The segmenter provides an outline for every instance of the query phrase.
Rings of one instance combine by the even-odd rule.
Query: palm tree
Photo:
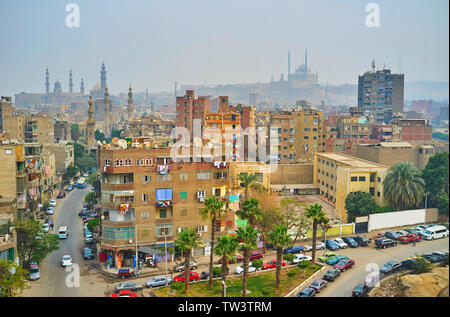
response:
[[[254,226],[256,222],[259,218],[261,215],[261,211],[258,205],[258,201],[254,198],[250,198],[249,200],[244,200],[242,204],[242,210],[238,210],[234,213],[239,216],[240,219],[244,220],[248,220],[249,224],[253,226]]]
[[[214,250],[216,254],[221,256],[222,260],[222,297],[225,297],[225,290],[226,280],[228,272],[228,261],[231,260],[235,261],[236,259],[234,256],[239,249],[239,243],[236,237],[223,235],[218,238],[217,244]]]
[[[246,289],[248,277],[249,263],[250,250],[257,247],[258,231],[253,227],[249,223],[244,227],[239,227],[236,231],[238,240],[243,241],[244,254],[243,263],[244,267],[243,278],[243,291],[242,296],[245,297],[246,295]]]
[[[317,203],[313,204],[315,205],[311,205],[306,208],[307,214],[306,212],[306,217],[312,220],[313,222],[313,228],[312,247],[312,264],[315,265],[316,246],[317,228],[319,223],[324,221],[325,215],[321,205]]]
[[[422,177],[422,172],[418,169],[412,166],[412,164],[408,162],[402,162],[394,165],[390,168],[383,182],[383,191],[384,195],[393,205],[398,210],[406,210],[408,207],[417,206],[422,203],[425,193],[425,182]]]
[[[318,224],[322,231],[323,238],[324,242],[326,238],[326,232],[331,228],[332,228],[331,224],[329,224],[329,221],[330,219],[326,217],[323,217]]]
[[[235,189],[242,188],[244,189],[245,199],[249,199],[250,197],[249,195],[250,191],[254,191],[260,193],[266,191],[266,188],[258,181],[257,176],[256,174],[240,173],[238,176],[239,186],[234,188]]]
[[[184,254],[185,258],[185,270],[184,274],[185,278],[185,294],[187,297],[189,285],[189,277],[190,259],[192,249],[202,244],[199,234],[196,233],[194,228],[190,228],[192,229],[187,229],[183,231],[178,235],[178,239],[175,242],[175,246]]]
[[[273,230],[269,232],[268,239],[269,243],[276,247],[277,261],[276,266],[276,290],[278,293],[279,289],[281,280],[281,272],[282,262],[283,248],[290,246],[292,242],[292,238],[290,234],[288,234],[286,225],[282,224],[282,225],[275,226]]]
[[[201,209],[202,220],[210,219],[211,223],[211,250],[214,250],[214,246],[216,229],[216,224],[217,220],[221,219],[226,212],[223,207],[224,207],[225,202],[218,200],[216,196],[213,195],[206,198],[205,203],[205,207]],[[209,278],[209,287],[212,288],[213,286],[213,252],[210,253]]]

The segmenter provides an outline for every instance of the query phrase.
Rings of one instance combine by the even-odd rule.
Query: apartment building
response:
[[[14,115],[9,117],[4,118],[3,127],[4,130],[7,131],[12,139],[16,139],[23,142],[30,143],[36,143],[45,144],[54,142],[54,128],[53,123],[51,117],[47,116],[40,116],[32,115],[24,116]]]
[[[388,169],[386,166],[339,153],[330,153],[315,153],[314,158],[314,184],[318,186],[321,196],[331,204],[335,206],[335,217],[344,221],[348,220],[345,207],[345,199],[350,192],[363,191],[371,194],[378,206],[382,206],[386,205],[383,193],[383,188],[382,184]]]
[[[205,115],[209,112],[210,108],[210,101],[209,97],[201,96],[195,97],[194,90],[186,90],[186,94],[182,97],[177,96],[176,101],[176,127],[184,127],[188,129],[192,140],[193,136],[193,125],[194,119],[199,119],[202,127],[204,124]]]
[[[111,257],[116,267],[130,265],[131,258],[135,253],[137,243],[139,251],[162,247],[166,237],[168,245],[173,245],[179,234],[184,228],[196,228],[205,244],[193,251],[195,256],[209,253],[210,222],[201,220],[200,210],[204,207],[204,201],[207,196],[214,194],[224,201],[228,199],[228,190],[229,164],[225,162],[174,162],[170,156],[170,148],[153,148],[142,139],[134,139],[130,148],[108,145],[103,146],[99,151],[100,170],[102,174],[101,197],[102,215],[102,227],[101,250]],[[224,232],[234,229],[234,213],[228,213],[222,220],[217,222],[217,232]]]
[[[400,133],[400,140],[414,144],[429,144],[432,140],[432,133],[433,128],[430,124],[428,119],[405,119],[396,119],[395,124],[399,126],[401,130]]]

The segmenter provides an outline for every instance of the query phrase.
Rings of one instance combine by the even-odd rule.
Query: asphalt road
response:
[[[363,283],[369,273],[373,272],[377,265],[380,267],[389,261],[393,260],[402,261],[409,257],[435,251],[445,250],[449,250],[449,237],[432,241],[426,241],[418,242],[414,248],[411,244],[400,244],[394,247],[383,249],[375,249],[372,244],[367,247],[360,247],[352,249],[340,249],[334,253],[345,255],[354,260],[355,260],[355,267],[344,272],[333,282],[329,282],[326,288],[316,295],[320,297],[349,297],[355,285]],[[324,251],[319,251],[318,256],[322,255]],[[331,268],[328,264],[327,266]]]
[[[84,236],[82,232],[82,220],[77,216],[82,207],[84,198],[89,191],[89,186],[83,189],[74,188],[72,192],[67,192],[66,197],[62,199],[57,199],[57,203],[53,217],[54,225],[53,233],[57,234],[60,226],[68,226],[69,234],[68,239],[59,239],[59,249],[49,254],[40,265],[40,280],[31,282],[31,288],[25,290],[22,296],[29,297],[70,297],[93,296],[104,296],[103,289],[94,289],[94,292],[85,293],[88,288],[86,284],[92,284],[92,278],[84,277],[80,276],[81,271],[86,267],[87,261],[83,260],[82,253],[82,249],[84,246]],[[60,265],[62,256],[67,254],[71,256],[74,264],[70,271]],[[74,271],[78,264],[79,270]]]

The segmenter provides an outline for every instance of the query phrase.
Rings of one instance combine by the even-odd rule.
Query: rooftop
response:
[[[324,153],[315,153],[319,156],[323,157],[345,164],[349,167],[360,168],[387,168],[386,166],[372,162],[364,160],[358,158],[343,154],[332,152],[328,152]]]

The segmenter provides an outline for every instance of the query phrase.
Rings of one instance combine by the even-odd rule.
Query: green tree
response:
[[[421,274],[426,273],[431,271],[432,267],[431,263],[428,261],[426,259],[423,255],[419,257],[416,253],[416,260],[414,265],[413,272],[415,274]]]
[[[74,160],[85,156],[85,147],[81,144],[73,142],[69,142],[66,144],[71,145],[75,146],[74,147]]]
[[[29,265],[29,263],[34,261],[39,264],[46,256],[55,250],[59,249],[59,240],[57,234],[45,234],[40,238],[36,238],[42,231],[42,225],[39,221],[33,220],[16,220],[14,224],[18,239],[17,244],[18,252],[21,265],[25,268]]]
[[[237,235],[239,241],[243,241],[242,246],[244,250],[243,267],[244,265],[243,278],[243,285],[242,283],[243,291],[242,296],[246,298],[246,290],[248,278],[249,262],[250,250],[257,248],[258,231],[254,227],[249,224],[245,225],[247,226],[238,227],[236,231]]]
[[[99,222],[100,218],[93,218],[95,219],[90,219],[87,223],[87,227],[90,232],[94,232],[94,228],[98,226],[99,226]]]
[[[98,130],[95,130],[95,140],[98,141],[103,142],[105,141],[106,143],[106,139],[104,133]]]
[[[295,258],[295,255],[288,253],[289,254],[285,254],[282,256],[283,260],[284,260],[290,263],[291,265]]]
[[[447,193],[441,193],[437,201],[437,207],[441,215],[445,215],[448,222],[449,214],[449,197]]]
[[[247,199],[247,201],[250,197],[250,191],[254,191],[259,193],[267,190],[258,180],[258,178],[256,174],[240,173],[238,176],[239,185],[236,187],[234,187],[234,189],[238,189],[239,188],[244,189],[244,193],[245,197],[242,199]]]
[[[28,273],[22,266],[18,265],[12,261],[0,259],[0,297],[13,297],[18,295],[27,287],[26,278]]]
[[[288,197],[282,199],[280,204],[281,208],[281,214],[282,220],[286,225],[288,230],[291,231],[295,230],[295,235],[293,239],[293,245],[299,237],[305,236],[308,228],[310,228],[311,224],[310,220],[306,216],[305,210],[304,209],[300,202]]]
[[[438,201],[442,193],[449,194],[449,152],[444,152],[442,153],[437,153],[430,158],[422,174],[425,184],[426,191],[430,193],[427,198],[427,207],[437,207]]]
[[[79,171],[78,167],[77,167],[73,165],[69,165],[66,169],[66,173],[70,180],[71,179],[73,178],[77,175]]]
[[[75,123],[71,125],[71,138],[76,142],[77,142],[80,136],[80,129],[78,124]]]
[[[260,234],[263,241],[263,252],[265,255],[266,251],[266,245],[267,237],[269,233],[273,228],[276,224],[281,224],[281,219],[280,210],[276,208],[273,208],[265,210],[261,210],[260,217],[258,217],[256,223],[260,231]]]
[[[326,232],[331,228],[332,228],[331,224],[329,223],[330,219],[328,217],[324,216],[318,224],[318,225],[322,231],[323,239],[325,242],[326,238]]]
[[[116,138],[120,138],[120,136],[123,130],[120,130],[112,129],[111,136],[111,138],[118,137]]]
[[[421,178],[422,174],[420,170],[412,166],[412,164],[408,162],[402,162],[394,165],[390,168],[383,182],[383,189],[384,195],[388,201],[390,201],[397,210],[404,210],[410,207],[417,207],[422,203],[425,196],[425,181]]]
[[[286,225],[279,225],[274,227],[274,229],[269,233],[268,238],[269,243],[273,245],[276,249],[277,262],[276,265],[276,292],[278,292],[280,287],[281,279],[281,272],[282,262],[283,248],[290,246],[292,243],[292,235],[288,234]]]
[[[50,206],[50,203],[47,201],[46,200],[43,204],[42,211],[47,211]]]
[[[192,249],[200,245],[201,245],[200,236],[196,233],[194,228],[184,230],[178,235],[178,239],[175,240],[175,245],[184,255],[185,259],[184,264],[185,262],[185,268],[184,272],[185,280],[185,295],[188,296],[189,284],[189,270],[190,266],[189,266]]]
[[[98,202],[97,198],[95,197],[95,193],[91,192],[85,196],[84,201],[87,205],[88,210],[89,209],[93,209],[93,208]]]
[[[347,211],[347,218],[349,223],[354,222],[356,217],[367,216],[370,214],[374,213],[377,207],[375,201],[370,193],[359,191],[355,192],[350,192],[347,196],[345,202],[345,208]]]
[[[307,212],[305,216],[313,221],[313,227],[312,248],[312,259],[311,263],[315,265],[316,248],[317,230],[318,225],[322,222],[326,220],[326,217],[321,205],[317,203],[313,204],[315,205],[311,205],[306,208]]]
[[[223,218],[226,212],[224,208],[225,202],[221,201],[214,195],[213,195],[206,198],[205,203],[205,207],[201,209],[202,220],[207,220],[211,221],[211,240],[210,244],[211,246],[211,250],[214,250],[215,237],[217,221]],[[210,255],[209,274],[209,287],[212,288],[213,286],[213,251]]]
[[[242,210],[238,210],[234,213],[241,219],[244,220],[248,220],[249,224],[253,226],[254,226],[261,215],[261,211],[258,205],[258,201],[254,198],[249,198],[251,199],[245,200],[243,201],[242,206]]]
[[[223,235],[218,238],[217,244],[215,248],[214,247],[214,252],[222,258],[222,297],[225,297],[225,288],[227,276],[228,268],[228,262],[237,260],[234,255],[239,249],[239,241],[235,237],[231,236]]]
[[[97,164],[96,160],[90,156],[86,156],[75,160],[75,164],[79,169],[79,170],[84,172],[88,171],[92,168],[96,168]]]

